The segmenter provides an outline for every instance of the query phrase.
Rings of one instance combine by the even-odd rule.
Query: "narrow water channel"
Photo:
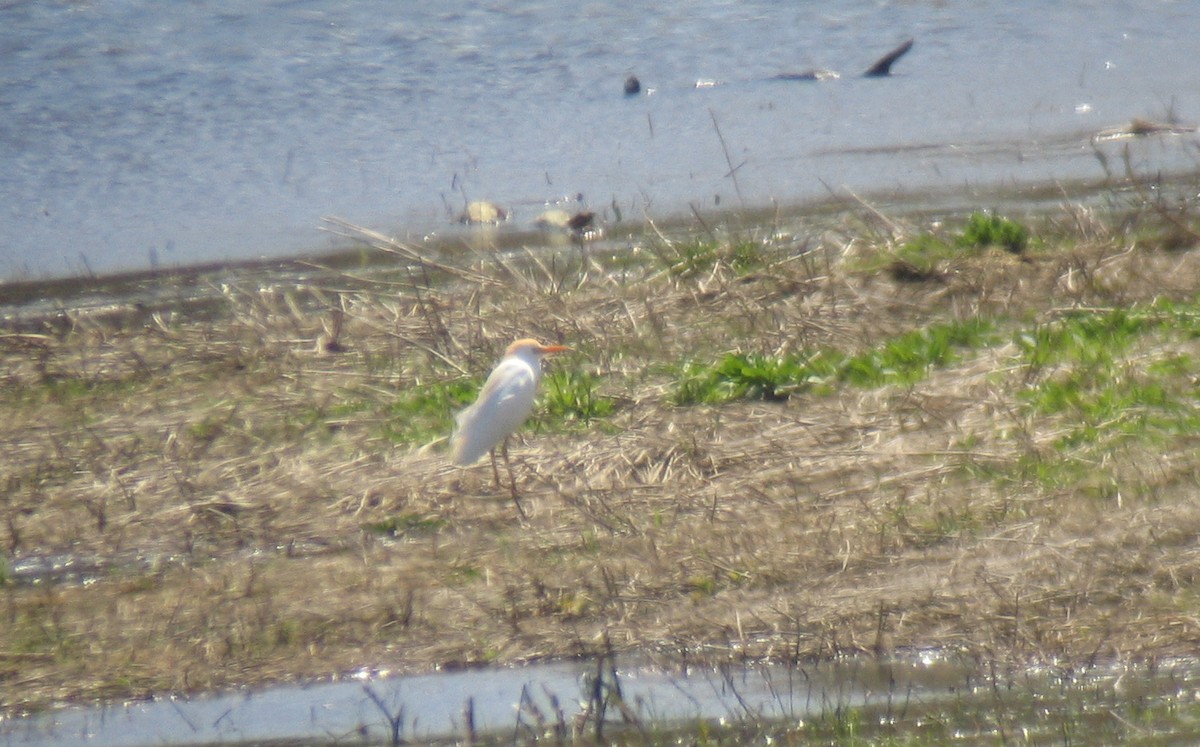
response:
[[[1200,735],[1200,663],[1187,660],[1153,666],[1102,666],[1085,671],[1038,667],[1017,672],[981,672],[965,660],[931,651],[885,661],[857,657],[808,665],[743,667],[624,665],[609,660],[544,663],[522,667],[448,672],[407,677],[368,672],[336,681],[186,699],[168,699],[91,708],[68,708],[0,724],[0,745],[24,747],[70,745],[109,747],[281,744],[298,745],[373,745],[457,742],[472,740],[523,741],[554,733],[594,735],[597,728],[623,732],[635,742],[666,738],[673,730],[732,729],[755,735],[809,728],[864,736],[901,733],[921,740],[952,736],[956,744],[992,744],[1005,733],[1022,733],[1021,743],[1040,743],[1039,734],[1056,743],[1107,744],[1130,733],[1151,739],[1193,739]],[[1190,722],[1190,736],[1180,730]]]

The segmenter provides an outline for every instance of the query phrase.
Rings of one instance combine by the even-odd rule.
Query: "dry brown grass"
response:
[[[1196,437],[1129,444],[1090,469],[1091,478],[1049,487],[1021,466],[1052,453],[1062,423],[1023,408],[1018,395],[1028,376],[1011,344],[989,347],[912,385],[799,394],[786,401],[671,407],[666,400],[680,361],[712,361],[725,351],[787,354],[822,345],[852,351],[936,322],[981,315],[1042,324],[1069,308],[1131,306],[1164,297],[1193,301],[1200,286],[1200,251],[1158,251],[1080,211],[1066,215],[1072,239],[1020,259],[1002,253],[964,260],[917,284],[855,269],[892,239],[852,225],[796,240],[767,240],[762,264],[739,272],[724,254],[692,271],[665,268],[683,243],[647,238],[626,257],[459,255],[415,265],[320,272],[305,281],[234,274],[201,313],[169,307],[12,321],[0,340],[3,361],[0,538],[8,558],[69,557],[100,567],[86,582],[9,583],[0,590],[7,633],[0,643],[0,714],[72,699],[121,698],[335,675],[362,667],[415,670],[595,653],[605,635],[618,649],[682,658],[800,658],[916,647],[951,648],[990,661],[1151,657],[1195,651],[1200,629]],[[388,408],[413,387],[485,372],[508,341],[525,335],[566,342],[580,352],[555,364],[592,372],[618,408],[603,424],[527,434],[513,449],[529,519],[521,522],[487,467],[451,469],[439,445],[394,444],[385,436],[403,415]],[[389,520],[401,528],[396,537],[370,529]],[[1196,340],[1182,340],[1179,351],[1200,355]]]

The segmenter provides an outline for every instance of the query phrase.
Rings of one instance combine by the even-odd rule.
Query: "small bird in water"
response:
[[[566,225],[573,231],[578,232],[582,232],[593,224],[595,213],[590,211],[581,211],[570,217]]]
[[[624,92],[626,96],[632,96],[638,94],[642,88],[639,80],[636,75],[631,74],[625,79],[624,86]]]
[[[527,419],[531,413],[542,373],[541,360],[545,355],[569,351],[567,347],[560,345],[544,345],[534,339],[526,338],[515,341],[508,347],[503,358],[489,375],[476,401],[456,415],[456,427],[450,439],[452,463],[457,466],[468,466],[474,463],[485,453],[490,452],[495,483],[498,487],[500,481],[495,455],[495,447],[500,444],[510,480],[512,495],[519,514],[523,517],[525,513],[521,506],[508,454],[508,439]]]
[[[467,204],[465,210],[459,217],[459,222],[469,224],[493,224],[502,222],[508,219],[508,212],[502,207],[487,201],[474,201]]]
[[[539,228],[549,230],[569,231],[577,235],[582,235],[594,223],[595,213],[590,211],[580,211],[573,214],[561,209],[555,208],[544,212],[535,219],[534,224]]]

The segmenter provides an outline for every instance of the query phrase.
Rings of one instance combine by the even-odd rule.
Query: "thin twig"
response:
[[[720,130],[714,111],[710,107],[709,111],[713,124],[715,130],[720,142],[729,171],[725,176],[732,178],[736,193],[744,209],[745,201],[741,192],[737,177],[737,172],[741,167],[745,165],[745,161],[735,167],[733,164],[726,142]]]
[[[321,226],[320,230],[365,242],[377,250],[400,257],[416,263],[423,267],[429,267],[459,278],[481,284],[495,284],[499,282],[496,278],[442,263],[425,256],[412,246],[373,230],[352,223],[343,219],[331,216],[321,219],[341,230],[336,230]]]

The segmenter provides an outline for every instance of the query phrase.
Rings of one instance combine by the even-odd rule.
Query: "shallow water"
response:
[[[573,206],[575,194],[607,220],[659,217],[720,205],[802,201],[846,188],[861,192],[1036,183],[1102,175],[1089,135],[1134,119],[1200,118],[1200,69],[1186,62],[1200,53],[1200,4],[1180,2],[927,2],[848,0],[837,4],[710,0],[650,7],[625,0],[569,6],[530,0],[511,8],[476,0],[441,5],[399,4],[378,0],[269,0],[251,5],[224,0],[176,3],[124,2],[0,3],[0,280],[137,270],[326,250],[336,242],[315,230],[324,214],[412,237],[459,231],[450,221],[468,199],[492,199],[514,209],[513,225],[526,227],[549,200]],[[1195,166],[1194,137],[1139,148],[1133,165],[1148,173]],[[909,36],[917,43],[886,80],[857,78],[875,58]],[[837,68],[843,78],[818,84],[769,81],[774,74],[813,67]],[[653,94],[624,98],[620,84],[632,71]],[[697,79],[722,81],[718,87],[695,90]]]
[[[957,744],[991,744],[1006,731],[1023,734],[1025,740],[1105,745],[1127,733],[1158,743],[1186,743],[1197,736],[1197,724],[1189,715],[1200,692],[1200,670],[1192,660],[1153,667],[1106,666],[1083,671],[1033,669],[1011,674],[979,673],[964,661],[931,652],[889,661],[853,658],[802,666],[664,668],[647,665],[619,668],[614,681],[636,720],[623,727],[649,730],[661,736],[673,728],[695,729],[700,720],[754,734],[830,724],[864,738],[889,735],[919,739],[950,736]],[[388,744],[394,721],[405,743],[464,740],[466,705],[471,704],[476,734],[498,738],[532,738],[562,722],[569,726],[583,710],[597,664],[560,662],[520,667],[396,677],[373,673],[334,682],[180,700],[171,699],[94,708],[71,708],[0,724],[0,744],[11,746],[91,745],[95,747],[140,747],[144,745],[246,745],[266,742],[299,745]],[[606,721],[610,733],[626,721],[610,706]]]

